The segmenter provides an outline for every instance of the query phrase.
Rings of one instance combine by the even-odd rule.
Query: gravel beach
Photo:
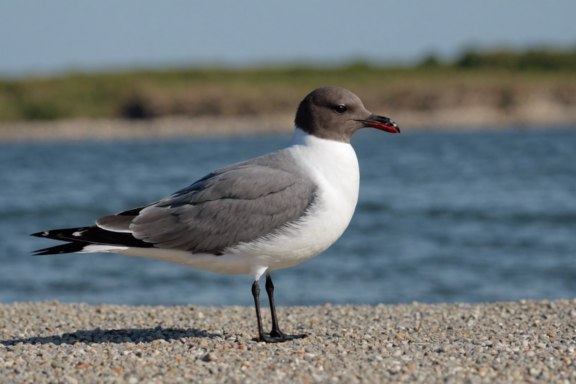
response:
[[[56,302],[0,304],[0,382],[47,383],[124,382],[130,383],[213,382],[239,383],[314,382],[471,382],[574,382],[576,378],[576,299],[553,301],[527,301],[487,304],[414,304],[406,305],[286,307],[279,308],[280,325],[288,332],[308,332],[309,338],[281,344],[255,343],[255,312],[251,307],[142,306],[138,307],[105,305],[63,304]]]

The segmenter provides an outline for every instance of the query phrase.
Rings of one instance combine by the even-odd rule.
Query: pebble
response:
[[[217,357],[215,353],[211,352],[209,353],[208,353],[201,359],[206,362],[216,361],[217,359]]]
[[[56,302],[0,304],[0,383],[94,382],[151,383],[204,382],[208,383],[333,382],[449,382],[549,382],[566,383],[576,381],[576,300],[540,301],[523,300],[519,302],[483,304],[427,304],[415,303],[407,305],[287,307],[277,309],[285,333],[307,333],[309,338],[278,344],[259,343],[252,340],[256,332],[254,309],[249,307],[131,306],[70,304]]]

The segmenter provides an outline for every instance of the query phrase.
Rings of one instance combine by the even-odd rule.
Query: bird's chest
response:
[[[318,217],[318,222],[314,226],[314,232],[318,232],[316,238],[319,242],[323,240],[331,244],[342,234],[347,227],[353,215],[358,200],[359,184],[359,172],[357,159],[353,149],[349,147],[350,151],[341,150],[325,156],[324,161],[315,162],[312,170],[317,186],[317,197],[311,215]]]
[[[308,142],[308,146],[298,148],[297,157],[316,185],[316,194],[314,203],[301,222],[301,226],[304,230],[305,236],[305,246],[307,257],[313,257],[326,249],[338,239],[347,227],[353,215],[358,198],[359,186],[359,169],[356,155],[352,147],[348,144],[324,140],[316,139]]]

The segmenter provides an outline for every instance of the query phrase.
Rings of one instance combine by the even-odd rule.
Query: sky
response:
[[[0,0],[0,77],[16,77],[82,71],[215,65],[237,67],[277,64],[309,63],[336,64],[360,60],[378,63],[415,62],[433,52],[445,58],[452,58],[469,45],[483,48],[502,47],[522,49],[538,46],[566,48],[576,47],[576,1],[566,0],[545,1],[525,0],[455,0],[353,1],[325,0],[259,1],[216,0],[212,1],[155,0],[106,0],[90,1],[68,0]]]

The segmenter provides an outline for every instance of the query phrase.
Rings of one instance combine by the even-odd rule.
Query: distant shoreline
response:
[[[217,137],[235,135],[290,133],[293,129],[293,115],[280,115],[258,116],[170,117],[138,120],[110,119],[72,119],[48,121],[0,123],[0,143],[6,143],[24,141],[71,141],[94,140],[118,140],[191,137]],[[540,101],[524,104],[513,110],[508,111],[482,106],[437,109],[433,111],[407,111],[403,110],[383,112],[376,111],[394,119],[405,132],[416,131],[457,131],[480,130],[497,130],[509,128],[564,127],[576,126],[576,109]]]

